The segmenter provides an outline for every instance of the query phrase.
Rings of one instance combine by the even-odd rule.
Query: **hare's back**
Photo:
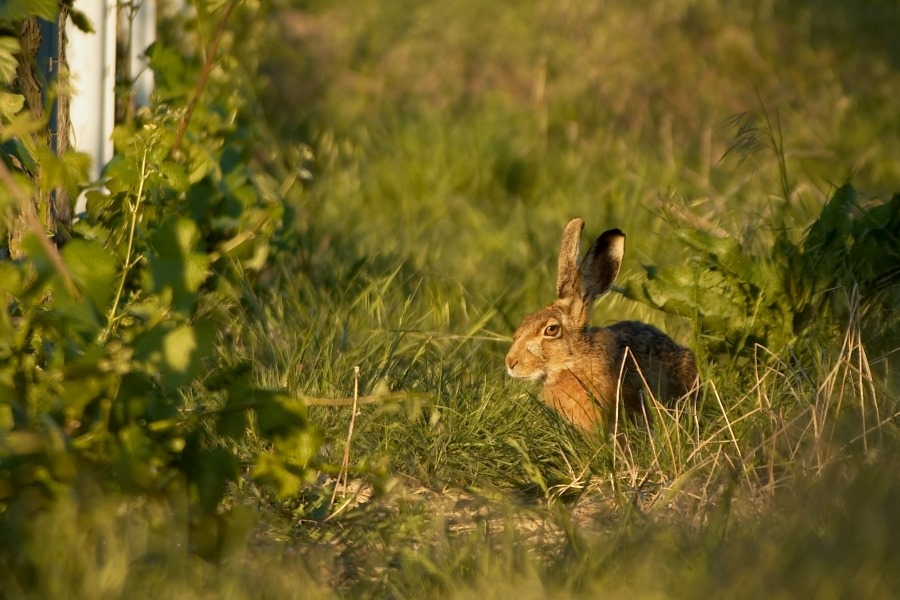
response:
[[[697,378],[696,363],[692,352],[673,341],[670,337],[654,326],[636,321],[624,321],[604,328],[607,333],[603,337],[614,345],[613,354],[615,358],[615,364],[620,367],[624,361],[627,371],[636,363],[646,381],[654,386],[658,385],[665,395],[675,397],[684,395],[693,387]]]

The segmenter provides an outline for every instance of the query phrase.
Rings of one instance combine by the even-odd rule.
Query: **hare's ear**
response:
[[[582,219],[576,217],[569,222],[564,229],[558,262],[557,283],[557,294],[559,299],[580,299],[582,295],[582,288],[581,273],[578,267],[581,235],[585,223]]]
[[[619,272],[624,253],[625,235],[620,229],[611,229],[601,234],[591,246],[581,263],[580,270],[583,281],[583,298],[585,303],[589,304],[596,298],[609,290],[616,278]]]

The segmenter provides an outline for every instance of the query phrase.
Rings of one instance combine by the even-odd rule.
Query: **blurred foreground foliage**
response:
[[[228,14],[220,2],[199,2],[197,15],[169,23],[169,34],[147,50],[157,84],[153,105],[114,130],[115,157],[104,167],[100,183],[87,181],[85,156],[69,151],[57,157],[40,137],[22,137],[48,125],[30,114],[14,78],[19,57],[14,36],[0,37],[1,113],[4,170],[3,222],[26,209],[35,187],[85,192],[88,205],[60,252],[41,244],[34,230],[24,237],[25,258],[0,262],[0,415],[0,579],[28,585],[37,556],[19,553],[18,544],[29,538],[34,517],[67,497],[86,507],[97,493],[125,494],[182,514],[192,534],[184,543],[202,556],[216,557],[233,526],[222,503],[228,485],[238,482],[244,470],[235,449],[251,432],[281,452],[259,457],[246,471],[284,493],[295,492],[311,473],[310,466],[322,436],[308,421],[304,404],[280,392],[258,387],[252,370],[237,359],[221,360],[220,348],[228,346],[236,307],[263,267],[284,216],[284,200],[298,178],[272,151],[272,135],[260,124],[252,81],[252,65],[235,52],[235,40],[254,36],[254,4],[239,7],[218,53],[205,55],[198,49],[214,47],[210,26]],[[192,113],[185,109],[195,93],[200,99]],[[205,68],[211,71],[205,87],[198,84]],[[195,397],[205,398],[201,407],[189,402]],[[30,13],[7,24],[17,27]]]

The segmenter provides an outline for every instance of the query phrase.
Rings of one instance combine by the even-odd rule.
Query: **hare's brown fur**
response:
[[[542,382],[544,401],[572,423],[586,430],[595,429],[600,422],[611,423],[617,412],[617,399],[621,398],[626,413],[634,416],[642,413],[642,400],[647,390],[664,403],[686,395],[696,386],[697,372],[693,353],[678,345],[658,329],[645,323],[626,321],[606,327],[589,327],[588,320],[591,306],[595,298],[608,290],[617,275],[624,248],[624,234],[618,230],[611,230],[598,237],[582,261],[578,261],[580,234],[584,222],[575,218],[566,228],[561,249],[557,285],[558,299],[552,304],[526,317],[516,332],[506,360],[507,371],[511,376]]]

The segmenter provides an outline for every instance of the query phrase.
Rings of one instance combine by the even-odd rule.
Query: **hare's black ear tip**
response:
[[[620,260],[624,253],[625,235],[620,229],[616,228],[605,231],[601,234],[597,240],[593,248],[597,254],[606,254]]]
[[[610,243],[618,239],[624,240],[626,236],[622,230],[618,228],[614,228],[606,231],[601,234],[600,239],[607,243]]]

